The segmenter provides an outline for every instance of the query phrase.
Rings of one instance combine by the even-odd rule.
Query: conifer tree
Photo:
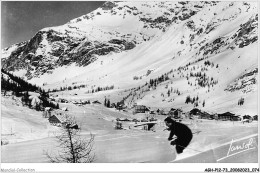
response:
[[[107,101],[105,96],[104,105],[105,106],[107,107]]]
[[[108,99],[107,103],[107,107],[110,107],[110,100]]]

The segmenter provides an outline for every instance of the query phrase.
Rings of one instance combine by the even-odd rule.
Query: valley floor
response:
[[[186,124],[193,130],[194,134],[192,141],[182,154],[176,156],[175,147],[171,146],[168,140],[169,131],[162,131],[165,127],[162,121],[166,117],[157,115],[158,123],[155,127],[155,131],[145,131],[140,128],[134,128],[132,123],[123,123],[125,130],[114,130],[115,123],[114,119],[120,117],[126,117],[143,116],[141,115],[130,115],[130,113],[117,111],[112,109],[108,109],[100,105],[90,105],[78,107],[72,104],[64,104],[69,110],[66,114],[74,115],[81,128],[81,136],[86,139],[89,138],[90,132],[95,135],[94,146],[94,152],[96,156],[95,162],[100,163],[130,163],[145,162],[156,163],[179,162],[252,162],[254,163],[258,161],[257,152],[257,146],[254,150],[246,151],[246,153],[238,154],[230,160],[226,159],[227,154],[232,140],[239,141],[253,139],[253,146],[258,142],[258,123],[254,121],[251,123],[246,123],[225,121],[205,120],[199,120],[192,122],[189,119],[182,122]],[[34,130],[31,131],[32,136],[39,136],[30,140],[30,136],[19,141],[19,139],[23,132],[16,132],[11,138],[17,138],[17,140],[12,139],[9,144],[1,146],[2,154],[2,162],[7,163],[42,163],[49,162],[44,153],[46,151],[55,152],[57,144],[54,135],[47,135],[52,133],[56,130],[58,132],[60,128],[46,126],[46,130],[38,131],[36,128],[40,129],[41,125],[34,125],[39,120],[31,118],[31,123],[27,126],[33,126]],[[20,107],[19,105],[6,104],[4,109],[2,109],[2,118],[10,120],[18,125],[24,119],[24,115],[17,115],[17,113],[12,113]],[[30,118],[34,112],[28,109],[27,111],[31,111],[26,118]],[[2,129],[6,129],[7,124],[3,124]],[[43,131],[45,135],[38,135]]]

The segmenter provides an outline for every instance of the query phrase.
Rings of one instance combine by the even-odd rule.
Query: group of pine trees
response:
[[[150,79],[149,83],[149,87],[155,87],[159,84],[165,81],[169,80],[169,78],[167,74],[164,74],[159,77],[155,79]]]
[[[20,93],[22,103],[24,106],[28,106],[29,108],[33,108],[38,111],[44,110],[45,107],[49,107],[57,109],[59,109],[59,105],[58,103],[54,103],[50,101],[43,95],[42,94],[39,98],[40,102],[36,102],[34,106],[32,104],[31,99],[29,99],[29,92],[27,91]]]
[[[3,93],[5,96],[7,91],[11,91],[12,93],[12,95],[14,95],[17,97],[21,97],[22,104],[25,106],[28,106],[29,108],[33,108],[37,110],[38,111],[42,110],[46,107],[51,107],[57,109],[59,108],[59,104],[54,103],[50,101],[49,100],[49,94],[39,87],[31,84],[19,77],[15,76],[12,74],[8,72],[3,69],[1,69],[2,74],[1,77],[1,90],[5,93]],[[40,102],[36,102],[35,105],[32,105],[31,99],[28,97],[30,97],[29,92],[35,92],[40,93],[40,97],[39,98]],[[8,76],[8,78],[5,78],[4,75]]]
[[[188,103],[194,104],[196,100],[197,102],[199,99],[198,95],[197,97],[193,97],[192,100],[189,94],[186,98],[185,104],[190,104]]]
[[[178,94],[176,95],[180,95],[181,94],[179,90],[177,89],[172,90],[174,89],[171,87],[171,89],[168,89],[167,94],[169,98],[172,92]]]
[[[185,103],[186,104],[190,104],[188,103],[194,104],[195,107],[199,107],[198,106],[199,97],[198,96],[196,97],[191,98],[189,94],[186,98]],[[202,105],[204,108],[205,104],[205,100],[204,99]]]
[[[56,92],[70,90],[76,89],[85,88],[88,86],[86,85],[78,85],[80,86],[73,85],[75,86],[70,86],[66,87],[68,86],[64,87],[60,87],[59,89],[53,89],[50,91],[48,92]]]
[[[60,87],[60,89],[54,89],[48,92],[56,92],[70,90],[76,89],[85,88],[88,86],[86,85],[81,85],[77,86],[76,85],[72,86]],[[102,87],[98,87],[94,89],[94,88],[90,90],[87,91],[87,93],[93,93],[101,91],[111,90],[114,89],[114,85],[110,86]]]
[[[37,92],[35,91],[43,92],[43,91],[40,87],[31,84],[19,77],[15,76],[8,72],[3,69],[1,69],[2,74],[1,79],[1,89],[7,91],[13,91],[16,96],[19,96],[19,93],[23,91],[28,91]],[[3,74],[7,75],[9,78],[7,79],[3,77]]]
[[[106,97],[104,101],[104,106],[109,108],[111,105],[110,103],[110,99],[106,99]]]
[[[110,86],[102,87],[97,87],[96,89],[92,89],[91,92],[92,93],[101,91],[112,90],[114,89],[114,85]],[[90,91],[87,92],[90,93]]]

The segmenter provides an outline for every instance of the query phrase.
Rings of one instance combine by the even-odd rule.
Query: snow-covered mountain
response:
[[[3,68],[13,71],[23,69],[27,69],[26,77],[29,79],[40,76],[47,72],[51,72],[55,68],[76,62],[78,66],[85,66],[96,60],[100,56],[105,55],[111,52],[120,52],[133,49],[137,45],[150,40],[155,37],[159,38],[163,32],[167,30],[171,24],[177,24],[184,20],[186,20],[193,15],[200,11],[202,7],[212,6],[216,3],[207,3],[203,2],[187,3],[183,2],[177,3],[167,2],[169,3],[160,2],[144,3],[134,2],[122,2],[118,3],[108,2],[101,7],[91,13],[72,20],[61,26],[41,29],[31,40],[10,47],[3,50]]]
[[[257,96],[258,56],[257,52],[258,32],[257,2],[209,2],[205,1],[169,2],[146,2],[107,2],[101,7],[90,13],[72,20],[61,26],[41,29],[31,40],[10,46],[2,51],[2,68],[15,74],[24,77],[33,83],[44,84],[45,89],[57,89],[70,86],[77,88],[63,93],[63,97],[70,99],[101,98],[110,97],[113,102],[123,100],[130,106],[136,103],[154,107],[180,107],[184,109],[191,109],[195,105],[211,112],[228,111],[251,114],[257,114]],[[94,93],[88,92],[98,87],[113,86],[113,90]],[[193,104],[185,103],[187,96],[198,98]],[[243,105],[236,104],[242,97],[245,101]],[[77,92],[77,97],[71,96]]]

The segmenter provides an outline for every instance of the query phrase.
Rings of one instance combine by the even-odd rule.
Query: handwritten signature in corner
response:
[[[247,141],[243,142],[236,142],[236,143],[235,145],[233,138],[230,144],[229,149],[227,154],[228,155],[222,158],[217,160],[218,161],[222,160],[229,157],[243,152],[253,149],[257,148],[255,147],[253,141],[254,143],[255,138],[251,138]]]
[[[233,152],[232,155],[240,153],[248,150],[253,149],[255,148],[253,144],[254,138],[250,138],[247,142],[243,142],[242,144],[238,144],[234,145],[233,142],[234,142],[232,138],[232,140],[228,151],[227,156],[230,156],[231,155],[230,152]]]

